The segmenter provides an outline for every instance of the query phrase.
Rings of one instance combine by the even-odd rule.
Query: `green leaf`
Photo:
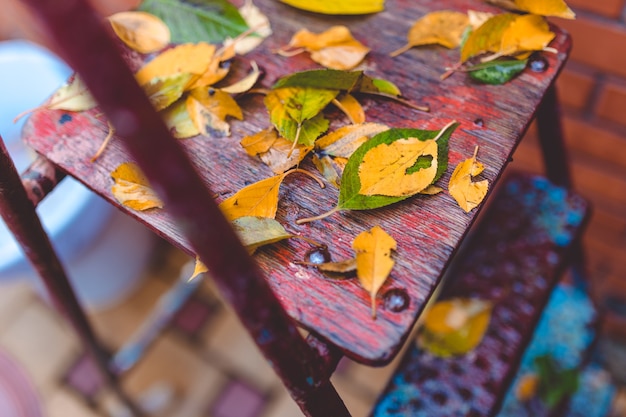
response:
[[[297,143],[307,146],[312,146],[318,137],[328,130],[329,122],[321,113],[311,119],[303,121],[301,125],[299,136],[298,135],[298,123],[288,118],[283,119],[280,124],[276,126],[281,136],[292,141],[298,136],[298,140]]]
[[[347,71],[328,69],[321,69],[317,70],[311,70],[294,73],[279,79],[272,88],[277,89],[287,87],[307,87],[319,89],[332,89],[350,92],[356,92],[397,96],[401,94],[397,86],[390,82],[382,79],[374,79],[364,74],[364,71]]]
[[[579,370],[574,368],[564,370],[560,368],[556,360],[549,354],[538,357],[534,359],[539,377],[539,387],[538,389],[540,397],[550,408],[554,407],[560,403],[562,399],[573,394],[578,390],[579,384]]]
[[[391,129],[375,136],[357,149],[349,159],[342,176],[339,200],[337,208],[341,209],[362,210],[383,207],[403,200],[411,196],[359,195],[361,185],[358,172],[361,164],[366,153],[375,147],[382,144],[390,144],[398,140],[412,137],[424,141],[435,138],[441,132],[437,130],[400,129]],[[455,123],[448,128],[437,140],[438,160],[437,172],[433,182],[440,178],[447,169],[448,159],[448,142],[451,135],[459,123]],[[415,163],[422,167],[431,162],[421,158]],[[419,169],[415,166],[408,168],[407,173],[414,172]]]
[[[251,254],[259,247],[293,237],[283,227],[279,222],[272,218],[247,216],[238,218],[232,222],[233,227],[244,245]]]
[[[162,19],[169,27],[173,43],[180,43],[205,41],[213,43],[221,43],[228,37],[233,38],[246,31],[248,27],[237,8],[225,0],[144,0],[139,9],[153,14]]]
[[[524,70],[527,64],[527,60],[499,60],[483,63],[470,68],[469,74],[472,79],[485,84],[498,85],[504,84],[512,79]]]

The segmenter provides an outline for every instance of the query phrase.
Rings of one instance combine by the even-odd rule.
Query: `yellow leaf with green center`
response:
[[[418,345],[432,354],[441,357],[446,357],[465,354],[474,349],[482,340],[489,325],[492,309],[491,302],[475,299],[466,299],[458,298],[438,302],[429,310],[425,314],[422,330],[417,339]]]
[[[430,185],[434,180],[437,173],[437,161],[438,151],[436,141],[432,140],[423,141],[416,138],[408,138],[394,141],[390,144],[381,144],[373,148],[364,156],[358,171],[361,187],[358,193],[364,195],[405,196],[412,195],[421,191]],[[428,167],[418,169],[412,172],[411,168],[416,164],[419,158],[432,158]]]
[[[559,17],[569,19],[575,19],[575,14],[563,0],[514,0],[515,6],[519,10],[538,15]]]
[[[475,154],[470,158],[458,164],[451,176],[448,188],[450,194],[457,202],[462,209],[469,212],[480,204],[486,195],[489,185],[488,180],[484,180],[477,182],[472,182],[472,177],[479,175],[484,169],[484,165],[475,159],[479,147],[476,147]]]
[[[187,108],[191,118],[198,129],[201,133],[207,136],[230,136],[230,125],[225,121],[229,115],[242,121],[243,117],[242,110],[233,98],[229,94],[219,90],[203,88],[198,88],[191,91],[187,99]]]
[[[354,240],[352,246],[356,253],[356,264],[357,276],[362,286],[369,292],[371,300],[372,317],[376,319],[376,296],[378,292],[387,279],[395,263],[391,256],[391,251],[396,250],[397,246],[396,241],[379,226],[375,226],[371,230],[360,233]]]
[[[132,163],[123,163],[114,170],[111,175],[115,183],[112,187],[112,193],[116,200],[121,204],[132,209],[140,211],[147,210],[153,208],[163,208],[163,203],[151,188],[147,179],[136,164]]]
[[[546,48],[550,42],[554,39],[555,35],[550,29],[548,24],[544,17],[536,15],[524,15],[516,18],[508,27],[502,35],[500,50],[496,51],[501,55],[514,55],[521,52],[540,51]]]
[[[486,52],[498,53],[501,49],[503,35],[510,25],[519,15],[511,13],[503,13],[496,15],[489,19],[471,33],[461,49],[461,62],[465,62],[470,58]]]
[[[116,35],[128,46],[132,49],[145,54],[158,51],[166,47],[170,42],[171,37],[169,28],[161,19],[149,13],[140,11],[127,11],[114,14],[108,17],[108,19]]]
[[[429,13],[416,21],[409,31],[407,38],[407,44],[403,47],[391,53],[392,56],[396,56],[406,51],[415,46],[432,45],[437,44],[451,49],[458,47],[461,43],[462,35],[469,24],[469,20],[466,14],[454,11],[444,10]]]
[[[193,76],[193,74],[183,73],[162,77],[158,77],[151,80],[142,86],[143,89],[150,101],[157,111],[163,110],[180,98],[183,94]]]
[[[135,76],[139,84],[143,85],[156,78],[162,78],[185,73],[191,74],[199,77],[207,70],[215,52],[215,45],[201,42],[196,44],[183,44],[167,50],[159,54],[140,69]]]
[[[173,137],[180,139],[183,139],[195,136],[200,134],[200,132],[192,120],[188,111],[187,110],[186,99],[181,99],[160,112],[161,116]]]
[[[384,0],[336,0],[332,1],[324,0],[281,0],[282,2],[294,7],[304,10],[323,14],[338,15],[343,15],[366,14],[379,12],[384,10]]]
[[[320,64],[328,68],[340,70],[347,70],[352,69],[358,65],[366,56],[370,49],[355,39],[352,35],[349,29],[345,26],[334,26],[323,32],[319,33],[310,32],[306,29],[299,30],[292,38],[289,43],[289,48],[305,48],[311,55],[311,59]],[[285,52],[289,53],[287,49]]]
[[[328,121],[321,115],[321,111],[338,95],[338,90],[321,89],[304,87],[285,87],[271,90],[266,96],[264,101],[270,115],[270,120],[284,138],[309,146],[312,145],[316,138],[328,128]]]

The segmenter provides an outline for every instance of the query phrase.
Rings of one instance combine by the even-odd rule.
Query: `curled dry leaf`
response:
[[[116,200],[121,204],[132,209],[140,211],[147,210],[153,208],[162,208],[163,204],[156,194],[151,188],[147,179],[136,164],[130,163],[124,163],[117,167],[111,174],[115,183],[112,187],[112,193]]]
[[[313,146],[299,145],[293,146],[293,143],[281,137],[279,137],[266,152],[259,154],[259,156],[264,163],[276,174],[282,173],[293,167],[299,165],[300,163],[313,148]]]
[[[379,226],[375,226],[371,230],[360,233],[354,240],[352,246],[356,253],[356,264],[357,276],[361,284],[370,294],[371,300],[372,318],[376,319],[376,296],[378,292],[387,279],[395,263],[391,256],[391,251],[397,249],[396,241]]]
[[[484,169],[484,165],[476,160],[476,156],[478,151],[478,147],[476,147],[474,155],[470,158],[458,164],[451,176],[448,189],[450,194],[457,202],[461,208],[468,212],[478,206],[485,197],[488,190],[488,180],[484,180],[477,182],[472,182],[472,177],[479,175]]]
[[[197,129],[205,136],[230,136],[230,126],[226,121],[227,116],[231,116],[241,120],[243,119],[243,114],[241,109],[234,99],[228,94],[218,89],[197,88],[192,90],[187,98],[187,110]]]
[[[475,299],[468,299],[458,298],[438,302],[429,310],[425,314],[422,330],[417,340],[419,346],[425,349],[434,355],[442,357],[465,354],[474,349],[482,340],[489,324],[492,310],[491,302]]]
[[[308,51],[314,61],[328,68],[340,70],[346,70],[353,69],[363,61],[370,49],[355,39],[348,28],[340,25],[341,26],[334,26],[319,34],[311,32],[306,29],[299,30],[292,38],[289,43],[288,48],[281,50],[287,55],[291,54],[289,48],[297,51],[300,48]]]
[[[222,91],[231,94],[240,94],[246,92],[252,88],[258,80],[260,75],[260,71],[258,66],[255,61],[251,61],[252,70],[247,76],[240,80],[228,86],[220,89]]]
[[[338,189],[340,186],[340,178],[339,169],[330,156],[324,155],[320,157],[316,154],[312,154],[312,162],[316,168],[329,183]]]
[[[233,45],[235,52],[241,56],[253,50],[272,34],[271,24],[269,20],[251,0],[246,0],[245,4],[239,9],[239,12],[246,23],[251,29],[245,32],[241,35],[235,38],[228,37],[224,42],[225,46]]]
[[[443,10],[429,13],[416,21],[409,31],[407,38],[407,45],[391,53],[391,56],[396,56],[412,48],[410,47],[437,44],[451,49],[459,46],[461,42],[462,36],[469,23],[468,15],[455,11]]]
[[[282,2],[297,8],[304,10],[323,14],[338,15],[343,15],[366,14],[379,12],[384,10],[384,0],[336,0],[332,1],[324,0],[281,0]]]
[[[108,20],[117,36],[130,48],[145,54],[155,52],[164,48],[170,43],[171,37],[169,27],[159,18],[150,13],[139,11],[126,11],[109,16]]]
[[[225,78],[229,71],[229,65],[224,64],[235,56],[234,45],[225,46],[215,52],[213,56],[210,57],[208,66],[206,70],[190,87],[192,89],[203,87],[211,86]]]
[[[196,126],[191,118],[187,108],[186,99],[182,99],[160,112],[160,113],[172,136],[179,139],[183,139],[195,136],[200,134],[200,130]]]
[[[73,111],[83,111],[91,109],[97,106],[96,100],[94,100],[86,86],[82,80],[78,75],[74,75],[67,83],[61,87],[54,93],[46,107],[50,109]]]
[[[353,95],[346,93],[337,98],[333,102],[349,119],[352,124],[357,124],[364,123],[366,119],[364,110],[360,103],[356,99]]]

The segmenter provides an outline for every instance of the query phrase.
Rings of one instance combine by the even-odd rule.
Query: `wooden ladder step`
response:
[[[409,349],[374,409],[373,416],[380,417],[388,416],[467,417],[491,416],[496,413],[504,398],[543,309],[558,278],[567,263],[568,253],[582,230],[589,211],[588,203],[579,196],[553,184],[543,178],[521,174],[511,174],[503,183],[474,234],[466,239],[466,244],[451,267],[439,300],[461,297],[489,300],[493,303],[492,316],[484,338],[474,350],[464,355],[442,358],[431,354],[415,345]]]

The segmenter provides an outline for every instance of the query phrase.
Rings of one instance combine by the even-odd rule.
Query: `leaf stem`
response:
[[[453,125],[457,123],[457,122],[458,121],[454,120],[450,122],[441,129],[435,138],[432,139],[435,141],[436,141]]]
[[[292,147],[290,149],[287,155],[287,158],[289,158],[295,149],[297,145],[302,128],[302,123],[298,123],[298,124],[295,136]]]
[[[375,320],[377,319],[376,304],[376,297],[373,293],[371,296],[371,309],[372,319]]]
[[[273,51],[275,53],[283,57],[292,57],[300,54],[306,51],[306,49],[304,48],[299,48],[291,50],[280,48],[278,49]]]
[[[408,100],[401,97],[390,94],[379,92],[374,92],[368,91],[367,94],[375,95],[387,98],[398,102],[404,105],[417,110],[425,112],[430,112],[430,108],[427,106],[420,106],[413,103]]]
[[[331,210],[327,212],[320,215],[307,218],[304,218],[296,220],[296,224],[302,224],[317,220],[320,220],[330,216],[331,215],[341,210],[340,209],[339,207],[336,207]]]
[[[319,248],[327,246],[310,238],[300,235],[291,235],[291,238],[299,239],[303,240],[308,243]],[[301,262],[296,262],[299,263],[305,264],[307,263]]]
[[[413,46],[407,43],[402,47],[394,51],[389,54],[391,57],[395,57],[411,49],[412,47]]]
[[[317,182],[320,187],[320,188],[324,189],[325,185],[322,180],[321,180],[309,171],[299,168],[295,168],[293,169],[288,171],[284,173],[285,176],[292,173],[297,172],[305,175],[308,176]]]
[[[108,133],[100,147],[90,160],[92,163],[96,161],[101,155],[114,135],[115,134],[115,130],[111,123],[107,120],[107,124],[109,128]]]

